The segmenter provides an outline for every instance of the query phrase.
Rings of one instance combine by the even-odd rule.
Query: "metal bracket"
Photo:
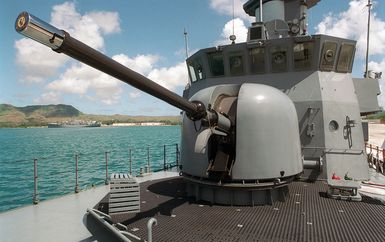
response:
[[[315,123],[310,123],[312,124],[308,124],[307,127],[307,134],[309,137],[313,137],[315,134]]]

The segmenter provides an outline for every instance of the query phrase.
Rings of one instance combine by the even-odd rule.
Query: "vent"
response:
[[[261,23],[253,23],[253,26],[250,27],[248,33],[248,42],[252,41],[256,41],[260,40],[265,39],[264,29],[265,29],[263,24]]]

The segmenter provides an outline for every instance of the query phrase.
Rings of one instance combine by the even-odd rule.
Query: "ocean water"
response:
[[[180,143],[180,126],[153,126],[146,127],[136,126],[131,127],[74,128],[40,128],[0,129],[0,212],[19,207],[32,204],[34,185],[34,159],[37,159],[38,175],[38,193],[40,201],[71,193],[75,190],[75,155],[78,154],[79,180],[79,189],[85,189],[93,185],[104,184],[106,171],[105,156],[107,152],[109,174],[116,172],[125,173],[129,172],[130,149],[133,174],[138,174],[140,167],[144,167],[149,159],[152,170],[163,168],[165,152],[166,164],[176,164],[176,145]]]

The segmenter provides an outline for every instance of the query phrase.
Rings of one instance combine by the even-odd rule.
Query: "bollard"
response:
[[[164,150],[163,155],[164,161],[163,164],[164,162],[163,166],[163,170],[166,170],[166,145],[164,145],[163,149],[164,147],[163,152]]]
[[[109,184],[108,175],[108,152],[105,152],[105,158],[106,170],[105,185],[108,185]]]
[[[39,203],[38,192],[38,178],[37,161],[38,161],[35,157],[34,162],[34,189],[33,200],[33,204],[35,205]]]
[[[132,151],[133,150],[129,149],[129,174],[132,175]]]
[[[78,154],[76,154],[75,157],[75,193],[79,193],[78,177]]]

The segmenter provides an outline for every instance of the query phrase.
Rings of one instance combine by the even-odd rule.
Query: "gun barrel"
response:
[[[191,102],[161,86],[140,74],[128,68],[78,40],[71,37],[68,33],[53,26],[26,12],[22,12],[18,17],[15,24],[16,31],[47,46],[59,53],[63,53],[77,60],[95,68],[143,91],[187,112],[188,116],[195,120],[204,117],[206,113],[205,107],[199,102]]]

